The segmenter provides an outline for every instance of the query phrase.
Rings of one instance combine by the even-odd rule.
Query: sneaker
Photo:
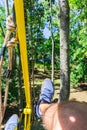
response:
[[[7,122],[4,130],[17,130],[18,120],[18,116],[15,114],[13,114]]]
[[[51,100],[54,94],[54,86],[51,80],[49,79],[45,79],[42,85],[40,97],[36,107],[36,113],[38,117],[42,117],[41,116],[39,108],[41,102],[45,102],[50,104],[51,102]]]

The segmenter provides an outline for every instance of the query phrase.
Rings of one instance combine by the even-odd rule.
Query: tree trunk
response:
[[[0,22],[1,33],[4,38],[5,36],[5,35],[3,27]]]
[[[69,72],[70,74],[69,69],[69,7],[68,0],[59,0],[60,16],[60,94],[59,101],[69,100],[67,99],[69,99],[70,89],[70,77]]]
[[[20,54],[19,43],[17,47],[18,47],[18,54],[19,58],[18,61],[19,59],[18,63],[19,61],[18,66],[18,86],[19,84],[18,91],[18,102],[19,106],[18,104],[19,112],[19,116],[21,116],[21,114],[23,106],[23,101],[22,88],[22,70],[21,61]],[[20,130],[21,126],[21,122],[19,122],[18,129]]]
[[[9,13],[9,11],[8,0],[5,0],[5,6],[6,18],[8,17]]]
[[[52,0],[50,0],[50,29],[51,33],[52,45],[52,81],[54,81],[54,39],[52,27]]]

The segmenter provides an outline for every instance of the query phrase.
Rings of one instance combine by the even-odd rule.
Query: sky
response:
[[[2,0],[0,0],[0,6],[4,4],[4,1]]]
[[[0,0],[0,5],[4,5],[4,0]],[[54,0],[57,2],[58,2],[58,0]],[[40,1],[42,0],[38,0]],[[12,1],[13,0],[11,0],[11,1]]]
[[[6,0],[0,0],[0,6],[5,6],[5,2],[4,1]],[[9,0],[7,1],[11,4],[13,4],[13,0]]]
[[[45,27],[43,31],[43,34],[45,38],[49,38],[51,34],[49,29],[46,27]]]
[[[38,0],[39,2],[43,0]],[[58,2],[58,0],[54,0],[57,2]]]

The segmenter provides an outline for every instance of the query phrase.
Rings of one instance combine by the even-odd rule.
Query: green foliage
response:
[[[4,7],[1,7],[0,5],[0,49],[4,40],[4,35],[6,26],[5,23],[5,11]]]
[[[70,32],[70,55],[71,71],[71,86],[75,87],[76,85],[77,87],[78,82],[87,82],[87,72],[86,74],[87,68],[87,42],[86,38],[87,28],[86,24],[87,22],[86,12],[87,10],[85,4],[85,0],[84,1],[80,1],[80,2],[77,0],[74,1],[70,0],[71,13],[70,14],[71,19]]]

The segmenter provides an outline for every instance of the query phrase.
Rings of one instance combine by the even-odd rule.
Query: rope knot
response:
[[[16,37],[14,39],[14,37],[9,41],[8,42],[7,47],[14,47],[18,41]]]
[[[7,30],[9,30],[13,32],[15,29],[15,25],[12,19],[12,17],[13,16],[9,15],[6,20],[6,26]]]

